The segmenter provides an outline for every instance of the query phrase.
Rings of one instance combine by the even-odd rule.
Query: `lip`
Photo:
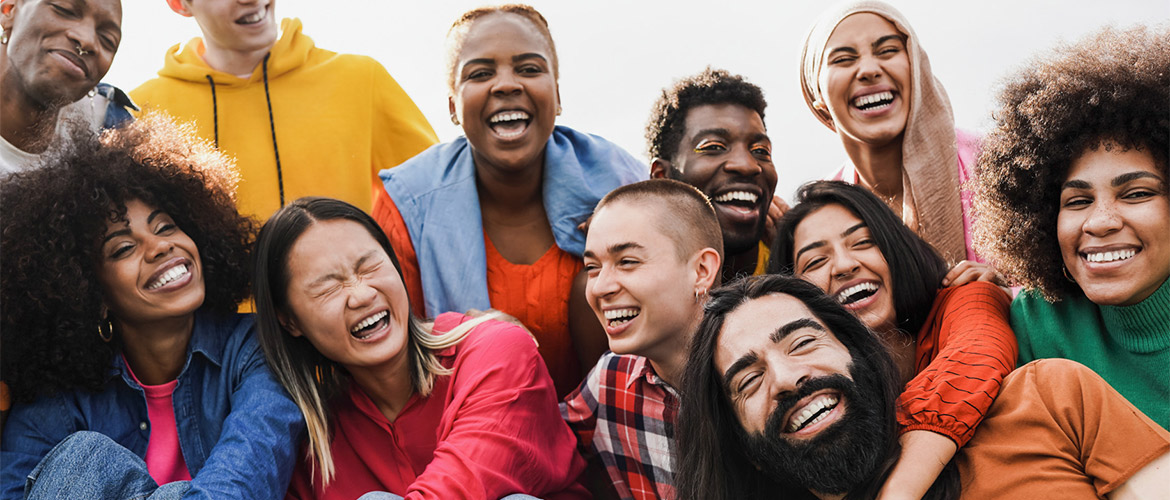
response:
[[[83,59],[74,52],[63,50],[53,50],[50,54],[64,62],[68,72],[73,73],[76,78],[83,79],[89,79],[90,72],[88,66]]]
[[[625,333],[633,324],[641,319],[643,312],[640,307],[632,305],[623,305],[619,306],[611,306],[602,308],[599,319],[608,337],[618,337]],[[639,309],[639,314],[631,320],[616,326],[610,326],[608,321],[605,317],[605,312],[608,311],[633,308]]]
[[[141,288],[149,293],[168,293],[182,288],[191,283],[194,278],[197,271],[192,261],[184,257],[174,257],[158,267],[156,271],[147,278]],[[155,282],[160,278],[168,271],[179,265],[185,265],[189,271],[185,275],[158,288],[147,288],[150,284]]]
[[[764,198],[763,191],[759,186],[752,184],[737,184],[722,187],[708,195],[709,199],[713,200],[729,192],[742,191],[751,193],[757,196],[756,206],[749,209],[723,202],[711,201],[718,214],[722,214],[734,223],[745,224],[757,224],[763,211],[763,203],[771,201]]]
[[[375,343],[388,336],[393,322],[393,312],[387,307],[381,306],[379,307],[370,309],[364,312],[353,321],[347,324],[347,332],[351,340],[360,343]],[[368,333],[362,338],[357,337],[352,334],[353,328],[366,319],[382,312],[386,312],[385,323],[382,327]]]
[[[882,283],[877,280],[871,279],[855,279],[835,288],[828,295],[837,301],[837,294],[842,291],[859,284],[866,283],[874,283],[878,288],[871,295],[861,300],[847,304],[839,304],[843,307],[855,314],[869,307],[875,303],[879,297],[879,294],[884,293],[884,287]]]
[[[254,10],[250,10],[242,14],[237,16],[233,22],[236,25],[244,28],[263,27],[270,23],[266,22],[272,14],[270,8],[271,3]],[[241,23],[240,21],[258,13],[262,14],[262,18],[257,22],[249,24]]]
[[[486,128],[493,138],[502,143],[516,143],[521,142],[530,134],[536,115],[533,111],[520,107],[502,107],[486,114],[483,120]],[[499,135],[490,119],[498,114],[510,112],[521,112],[527,114],[529,118],[523,131],[516,135],[510,136]]]
[[[883,117],[890,114],[902,104],[902,100],[900,91],[889,85],[878,85],[864,87],[854,92],[849,98],[847,102],[848,108],[851,113],[863,118],[876,118]],[[880,109],[873,109],[863,110],[853,105],[853,103],[858,98],[867,96],[884,92],[889,92],[893,94],[893,99],[889,105]]]
[[[1113,244],[1109,245],[1085,247],[1077,250],[1077,255],[1081,264],[1087,271],[1094,272],[1103,272],[1112,271],[1125,266],[1133,262],[1136,258],[1142,254],[1143,250],[1142,245],[1126,244]],[[1088,260],[1088,255],[1107,252],[1128,251],[1135,251],[1135,254],[1129,258],[1107,262],[1096,262]]]
[[[802,399],[785,413],[783,421],[786,428],[791,419],[816,399],[823,395],[833,395],[837,397],[838,401],[837,405],[826,414],[824,418],[793,433],[782,432],[783,436],[798,439],[809,439],[840,420],[843,416],[848,402],[841,393],[833,389],[825,389],[812,394]]]

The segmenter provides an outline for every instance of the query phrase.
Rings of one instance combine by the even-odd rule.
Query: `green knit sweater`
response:
[[[1019,343],[1019,364],[1042,358],[1065,358],[1077,361],[1091,368],[1133,404],[1161,426],[1170,430],[1170,280],[1166,280],[1148,299],[1131,306],[1098,306],[1079,293],[1074,297],[1067,297],[1056,303],[1047,303],[1037,291],[1025,291],[1014,300],[1011,310],[1011,322]]]

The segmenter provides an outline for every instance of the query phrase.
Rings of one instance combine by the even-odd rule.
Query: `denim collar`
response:
[[[238,320],[234,314],[223,317],[219,317],[203,309],[198,309],[195,314],[194,324],[191,338],[188,344],[184,365],[177,378],[182,378],[187,371],[194,353],[199,353],[208,361],[218,367],[222,366],[224,346],[228,336],[223,333],[229,330],[234,330],[239,326],[232,326],[223,323],[233,320]],[[130,372],[126,369],[124,358],[121,354],[115,356],[110,374],[112,378],[120,375],[126,383],[132,387],[138,386]]]

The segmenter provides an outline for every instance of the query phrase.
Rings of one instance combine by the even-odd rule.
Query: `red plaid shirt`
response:
[[[579,387],[560,404],[562,416],[578,437],[578,447],[587,458],[600,457],[619,495],[624,499],[660,499],[671,500],[675,498],[672,470],[672,442],[678,407],[678,393],[656,374],[647,359],[640,356],[606,353]]]

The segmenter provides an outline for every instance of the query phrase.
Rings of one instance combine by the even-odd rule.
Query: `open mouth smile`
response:
[[[350,330],[350,334],[358,340],[364,340],[368,339],[383,328],[388,325],[388,311],[383,310],[369,316],[362,320]]]
[[[623,308],[621,309],[617,309],[604,311],[607,326],[612,327],[617,327],[628,323],[641,314],[639,308]]]
[[[894,100],[894,93],[890,91],[885,91],[857,97],[850,102],[856,108],[863,111],[878,111],[883,110],[891,106]]]
[[[844,305],[852,304],[870,297],[876,293],[880,286],[873,282],[863,282],[846,288],[840,291],[834,296],[838,303]]]
[[[509,110],[496,113],[489,118],[488,122],[489,126],[494,133],[501,138],[506,139],[514,139],[523,135],[531,121],[531,118],[528,112],[517,110]]]
[[[834,394],[822,394],[817,396],[801,409],[793,411],[786,424],[784,430],[785,433],[796,433],[824,420],[829,416],[832,411],[838,406],[840,399],[838,395]]]

